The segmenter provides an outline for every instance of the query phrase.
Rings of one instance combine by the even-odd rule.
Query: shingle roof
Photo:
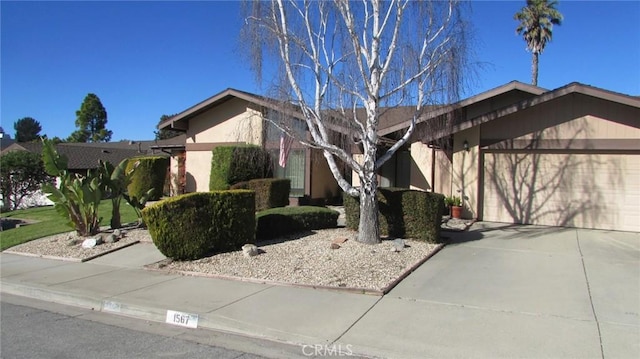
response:
[[[99,160],[107,161],[115,165],[121,162],[123,159],[146,155],[151,155],[166,156],[166,154],[158,151],[154,151],[150,149],[151,144],[155,144],[157,141],[140,141],[129,144],[129,142],[93,143],[60,143],[55,146],[58,153],[68,158],[68,169],[77,171],[95,168],[99,165]],[[32,152],[33,153],[42,153],[42,142],[30,142],[28,143],[15,143],[3,150],[2,154],[11,151],[19,150]]]

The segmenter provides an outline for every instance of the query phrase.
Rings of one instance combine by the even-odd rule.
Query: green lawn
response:
[[[65,220],[59,213],[54,210],[53,206],[40,207],[23,210],[19,210],[3,213],[1,217],[36,220],[40,222],[0,232],[0,250],[4,250],[10,247],[36,239],[60,233],[73,231],[73,228],[67,225]],[[137,221],[137,217],[135,211],[123,200],[120,206],[121,222],[124,224]],[[100,205],[98,214],[102,217],[101,225],[109,225],[112,207],[111,200],[103,200]]]

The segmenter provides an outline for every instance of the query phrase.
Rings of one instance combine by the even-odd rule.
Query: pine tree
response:
[[[112,135],[112,131],[106,129],[107,119],[107,113],[98,96],[90,92],[85,98],[80,109],[76,113],[77,117],[75,123],[78,129],[72,133],[68,140],[71,142],[109,142]]]

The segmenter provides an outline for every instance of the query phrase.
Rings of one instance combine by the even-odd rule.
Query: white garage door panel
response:
[[[483,220],[490,221],[550,225],[632,231],[640,231],[640,155],[616,155],[558,154],[525,154],[485,153]]]

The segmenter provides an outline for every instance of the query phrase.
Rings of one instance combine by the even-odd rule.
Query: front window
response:
[[[283,136],[283,132],[273,124],[267,121],[267,126],[265,147],[271,155],[273,167],[273,175],[277,178],[287,178],[291,180],[291,186],[290,197],[303,197],[305,193],[306,148],[294,141],[289,152],[285,167],[284,168],[279,165],[280,151],[280,140]],[[298,120],[293,120],[287,124],[293,127],[297,136],[302,137],[305,135],[305,122]],[[270,115],[272,119],[276,115],[272,113]]]
[[[291,149],[285,167],[281,167],[278,163],[279,155],[280,154],[279,149],[273,150],[273,149],[268,152],[270,152],[273,164],[274,172],[274,177],[279,178],[287,178],[291,180],[291,186],[290,197],[300,197],[304,196],[305,168],[305,149]]]

